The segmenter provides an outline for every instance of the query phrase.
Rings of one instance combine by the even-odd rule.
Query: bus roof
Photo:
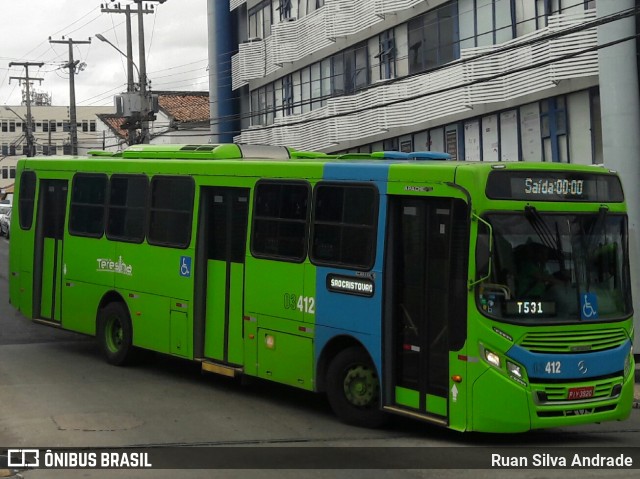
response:
[[[194,160],[198,163],[208,160],[233,162],[238,160],[257,161],[266,164],[272,162],[280,165],[284,162],[303,164],[308,163],[334,163],[338,168],[341,163],[348,169],[368,165],[377,168],[392,165],[410,170],[426,165],[439,166],[444,170],[469,169],[491,170],[495,169],[524,170],[566,170],[611,173],[616,172],[594,165],[559,164],[538,162],[480,162],[452,161],[449,153],[424,151],[412,152],[384,151],[369,153],[328,154],[323,152],[307,151],[299,151],[292,148],[257,145],[227,144],[178,144],[156,145],[143,144],[132,146],[123,151],[115,153],[99,150],[89,151],[89,157],[58,156],[36,157],[24,160],[34,168],[51,168],[55,164],[57,168],[77,168],[77,162],[82,161],[87,162],[86,167],[93,161],[115,161],[129,164],[133,161],[166,160],[190,161]]]
[[[237,159],[260,160],[301,160],[305,159],[318,160],[368,160],[372,159],[383,160],[451,160],[451,154],[440,152],[406,152],[388,151],[369,153],[351,153],[334,155],[321,152],[307,151],[298,151],[292,148],[257,145],[227,144],[185,145],[145,145],[133,145],[123,152],[113,153],[97,150],[88,151],[91,157],[114,157],[132,159],[155,159],[159,160],[170,159],[230,160]]]

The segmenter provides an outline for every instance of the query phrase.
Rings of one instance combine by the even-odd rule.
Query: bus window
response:
[[[257,183],[256,188],[251,249],[254,256],[259,257],[270,257],[281,260],[299,262],[303,261],[306,255],[308,207],[310,188],[307,183],[295,182],[265,182]]]
[[[109,239],[137,243],[141,243],[144,239],[145,234],[144,230],[149,181],[145,175],[113,175],[110,180],[110,189],[107,228],[106,234]]]
[[[378,201],[376,188],[370,185],[353,185],[319,184],[315,189],[313,229],[311,253],[311,259],[314,264],[329,265],[367,270],[372,268],[375,256],[377,207]]]
[[[85,236],[98,238],[103,235],[104,225],[107,179],[107,175],[89,174],[78,174],[74,176],[72,189],[71,202],[71,207],[69,221],[69,233],[76,236]]]
[[[19,221],[22,229],[27,230],[31,228],[33,220],[34,205],[36,186],[36,176],[34,172],[28,171],[24,171],[21,175],[19,205]]]
[[[191,229],[195,186],[192,178],[188,177],[162,176],[153,176],[151,183],[151,198],[148,233],[148,242],[153,245],[181,248],[187,248],[191,239]]]

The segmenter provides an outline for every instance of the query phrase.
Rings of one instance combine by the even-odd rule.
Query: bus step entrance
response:
[[[243,372],[242,368],[231,366],[224,364],[217,363],[207,360],[202,360],[202,371],[221,375],[229,377],[235,377],[239,375]]]
[[[48,319],[42,318],[34,318],[31,320],[35,323],[62,329],[61,324],[60,322]]]
[[[426,413],[421,413],[415,412],[400,408],[392,406],[383,406],[383,410],[392,413],[405,416],[412,417],[412,418],[426,421],[431,422],[442,425],[449,425],[446,419],[442,417],[433,415]]]

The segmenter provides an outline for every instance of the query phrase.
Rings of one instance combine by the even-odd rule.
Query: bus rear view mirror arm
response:
[[[492,226],[485,220],[475,214],[472,214],[472,220],[478,222],[478,232],[475,251],[476,260],[475,265],[475,274],[476,280],[469,280],[469,291],[478,284],[489,279],[492,267],[492,255],[493,233]]]

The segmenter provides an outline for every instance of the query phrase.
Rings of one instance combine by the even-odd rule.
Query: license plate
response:
[[[594,393],[594,389],[593,385],[588,387],[583,387],[569,388],[568,393],[568,400],[574,400],[585,399],[593,397]]]

